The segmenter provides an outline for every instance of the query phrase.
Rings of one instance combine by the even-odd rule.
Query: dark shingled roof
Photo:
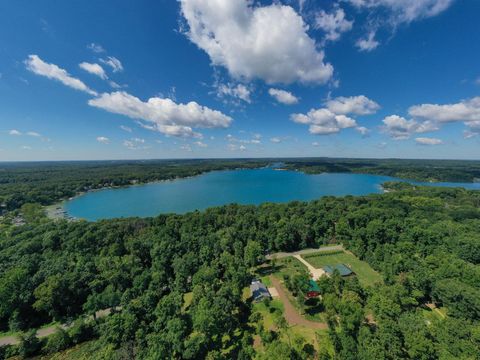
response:
[[[262,283],[258,281],[253,281],[250,286],[250,287],[254,301],[259,301],[264,299],[267,298],[271,298],[271,296],[266,286]]]

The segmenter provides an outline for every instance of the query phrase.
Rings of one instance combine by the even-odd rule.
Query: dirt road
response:
[[[316,322],[308,320],[298,313],[297,309],[291,304],[288,298],[286,291],[281,283],[278,279],[273,276],[269,276],[273,285],[277,290],[279,298],[282,302],[284,306],[284,316],[290,326],[299,325],[314,329],[327,329],[328,325],[325,323]]]
[[[10,335],[8,336],[0,337],[0,346],[11,345],[16,345],[20,343],[18,335]],[[56,332],[58,325],[50,326],[38,330],[36,334],[38,338],[42,338],[47,337],[51,335]],[[99,318],[105,317],[111,313],[111,309],[103,309],[105,310],[100,310],[96,312],[96,317]],[[65,324],[60,325],[63,329],[67,330],[71,325]],[[93,317],[89,316],[88,319],[93,321]],[[116,308],[117,311],[121,309],[121,306]]]

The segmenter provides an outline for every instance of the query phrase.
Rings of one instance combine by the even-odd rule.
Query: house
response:
[[[335,269],[336,270],[337,270],[342,277],[348,276],[353,274],[353,271],[347,266],[343,264],[339,264],[332,266],[328,265],[322,268],[328,275],[332,275]]]
[[[266,286],[261,282],[259,280],[253,279],[251,283],[250,288],[252,294],[253,300],[257,302],[261,301],[265,299],[271,299],[271,295]]]
[[[320,294],[320,289],[317,283],[312,279],[310,279],[309,282],[309,288],[306,294],[306,297],[310,299],[311,298],[318,297]]]

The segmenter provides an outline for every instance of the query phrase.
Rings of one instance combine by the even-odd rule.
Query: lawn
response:
[[[290,326],[287,331],[292,340],[299,335],[304,338],[306,342],[312,344],[316,350],[325,347],[329,352],[333,354],[333,346],[328,336],[327,330],[316,330],[303,326],[298,325],[294,326]],[[273,299],[268,306],[264,302],[254,303],[253,306],[253,312],[259,312],[262,316],[262,322],[265,329],[270,330],[275,330],[275,318],[279,316],[283,316],[283,304],[278,299]],[[286,333],[281,337],[284,342],[288,341],[288,337]]]
[[[316,253],[302,256],[303,258],[316,268],[321,268],[327,265],[331,265],[344,264],[350,267],[354,271],[362,285],[367,286],[371,286],[376,283],[381,283],[383,280],[381,275],[370,267],[368,263],[360,260],[350,253],[344,252],[339,252],[337,253]]]
[[[285,275],[292,277],[307,271],[306,266],[293,257],[285,257],[287,258],[276,259],[274,266],[263,266],[256,269],[253,275],[258,278],[268,287],[272,286],[271,282],[269,278],[270,275],[274,276],[280,280],[283,281]],[[320,311],[318,306],[307,306],[303,307],[298,304],[298,300],[286,289],[290,303],[308,320],[320,322],[325,322],[325,315]]]

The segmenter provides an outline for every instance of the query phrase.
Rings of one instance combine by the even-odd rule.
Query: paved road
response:
[[[18,335],[12,335],[8,336],[0,337],[0,346],[11,345],[16,345],[20,343]],[[58,324],[53,326],[46,327],[38,330],[36,334],[38,338],[42,338],[47,337],[51,335],[57,331]],[[105,310],[100,310],[96,312],[96,317],[99,318],[107,316],[111,313],[111,309],[103,309]],[[70,324],[63,324],[59,326],[66,330],[73,325]],[[93,320],[93,317],[89,316],[88,319]],[[117,310],[121,309],[121,307],[118,307]]]
[[[267,259],[271,259],[274,257],[278,259],[296,255],[302,255],[320,252],[329,251],[340,250],[344,250],[342,245],[333,245],[331,246],[321,247],[317,249],[306,249],[294,252],[280,252],[272,254],[267,255],[266,257]]]
[[[297,309],[291,304],[288,298],[286,291],[281,283],[278,279],[273,276],[269,276],[273,285],[277,290],[279,298],[282,302],[284,306],[284,315],[286,319],[290,326],[299,325],[314,329],[327,329],[328,325],[325,323],[311,321],[306,319],[298,313]]]

